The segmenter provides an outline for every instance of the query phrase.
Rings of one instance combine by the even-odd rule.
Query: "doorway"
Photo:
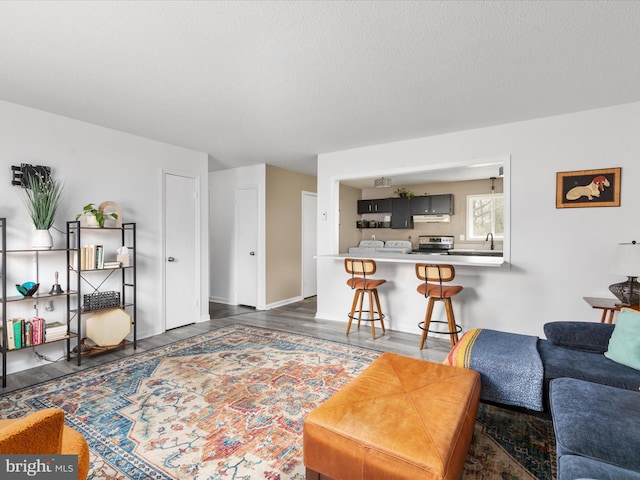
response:
[[[168,330],[197,322],[199,317],[200,276],[199,207],[199,177],[167,172],[163,172],[163,201],[164,227],[163,231],[164,255],[164,311],[165,329]]]
[[[235,217],[236,231],[235,235],[236,241],[235,265],[236,303],[242,305],[256,307],[258,303],[258,266],[260,252],[258,248],[258,187],[236,188],[235,200],[236,208]]]
[[[317,295],[317,261],[315,257],[317,254],[317,194],[312,192],[303,192],[302,193],[302,298],[308,298]]]

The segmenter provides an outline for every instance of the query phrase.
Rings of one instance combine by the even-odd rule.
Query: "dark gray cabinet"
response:
[[[369,199],[367,200],[358,200],[357,206],[357,210],[358,214],[375,213],[386,213],[391,212],[391,199]]]
[[[391,201],[391,229],[408,229],[413,228],[413,222],[411,210],[411,199],[407,198],[393,198]]]
[[[440,215],[453,214],[453,194],[439,194],[437,195],[419,196],[411,198],[411,215]]]

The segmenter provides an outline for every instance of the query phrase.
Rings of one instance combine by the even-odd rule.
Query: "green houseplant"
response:
[[[397,195],[401,198],[413,198],[414,194],[403,187],[396,189],[393,193]]]
[[[25,186],[22,197],[28,212],[36,229],[32,244],[33,249],[50,249],[53,244],[49,229],[53,226],[56,213],[60,205],[63,189],[63,185],[58,181],[49,176],[47,178],[38,172],[33,175],[26,177]]]
[[[93,203],[89,203],[83,207],[83,211],[75,216],[77,221],[82,215],[87,216],[87,224],[90,225],[92,224],[92,217],[95,218],[95,224],[102,228],[104,227],[105,215],[114,219],[118,219],[118,214],[115,212],[110,212],[106,213],[101,211],[95,207]]]

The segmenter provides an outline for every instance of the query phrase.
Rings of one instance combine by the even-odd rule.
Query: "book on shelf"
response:
[[[14,319],[13,326],[15,345],[14,349],[19,349],[23,346],[22,342],[22,338],[23,338],[22,334],[24,319]]]
[[[58,340],[66,337],[67,333],[67,325],[63,323],[59,322],[50,322],[46,323],[45,330],[45,335],[44,340],[47,342]]]
[[[116,268],[112,266],[107,267],[104,265],[108,263],[110,264],[115,262],[104,262],[104,245],[86,245],[80,248],[80,270],[92,270],[108,268]],[[77,255],[74,255],[72,259],[72,268],[76,271],[78,266]]]

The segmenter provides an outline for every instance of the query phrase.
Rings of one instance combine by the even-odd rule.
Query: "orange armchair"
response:
[[[89,470],[89,451],[87,442],[82,435],[75,430],[64,425],[64,413],[61,409],[49,408],[32,413],[20,419],[0,420],[0,453],[5,454],[65,454],[78,456],[78,480],[86,480]]]

